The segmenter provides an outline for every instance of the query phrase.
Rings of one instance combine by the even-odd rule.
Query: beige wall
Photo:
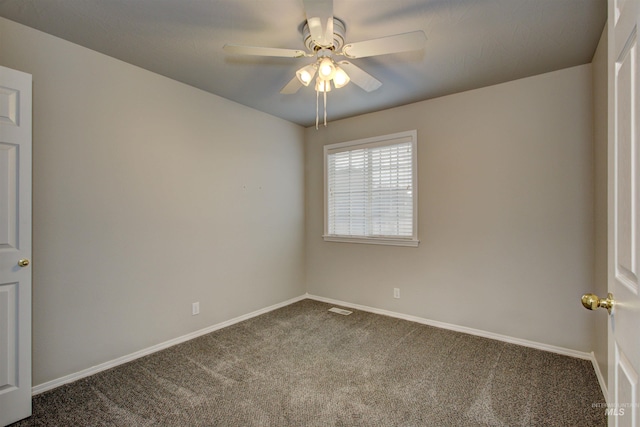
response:
[[[320,130],[306,129],[306,280],[308,293],[581,351],[591,351],[591,314],[581,307],[580,296],[594,287],[592,93],[590,65],[586,65],[330,123]],[[413,129],[418,130],[419,226],[420,247],[411,248],[323,242],[323,145]],[[393,287],[401,288],[401,299],[393,299]]]
[[[303,128],[45,34],[0,18],[0,64],[33,74],[34,87],[33,188],[33,385],[39,384],[300,295],[304,293],[304,211]],[[201,315],[191,317],[191,302],[200,301]]]
[[[608,104],[607,53],[607,26],[604,30],[592,62],[594,110],[594,158],[595,200],[594,218],[595,232],[594,287],[593,292],[601,296],[607,295],[607,261],[607,197],[608,159],[607,152],[608,130],[607,108]],[[607,315],[600,311],[592,314],[594,332],[592,338],[592,347],[604,379],[605,385],[607,382],[607,362],[608,358],[607,339]]]
[[[318,131],[300,127],[0,18],[0,64],[34,74],[34,331],[34,386],[308,292],[313,294],[581,351],[595,351],[603,368],[607,357],[591,334],[595,316],[580,307],[579,296],[596,288],[594,278],[602,274],[602,182],[601,131],[599,59],[607,54],[596,53],[592,84],[591,65],[582,66],[335,122]],[[402,131],[418,129],[419,181],[419,248],[409,248],[322,242],[322,145]],[[200,301],[201,315],[191,316],[191,302]],[[392,299],[393,287],[401,288],[401,299]]]

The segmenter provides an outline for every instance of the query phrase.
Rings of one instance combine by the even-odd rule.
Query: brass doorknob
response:
[[[609,293],[606,299],[602,299],[597,296],[593,294],[584,294],[581,299],[582,305],[586,308],[590,310],[594,310],[598,308],[606,308],[609,314],[611,313],[614,303],[613,294]]]
[[[29,265],[30,263],[31,262],[27,259],[21,259],[18,261],[18,265],[21,267],[25,267]]]

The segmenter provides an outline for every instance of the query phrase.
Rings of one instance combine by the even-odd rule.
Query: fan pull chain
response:
[[[319,98],[320,86],[318,83],[316,86],[316,130],[320,129],[319,128]],[[327,91],[323,89],[323,98],[324,120],[324,125],[326,128],[327,124]],[[325,85],[329,84],[329,82],[324,82],[324,86]]]
[[[327,92],[325,89],[324,94],[324,105],[323,103],[324,109],[324,125],[326,128],[327,124]],[[324,83],[327,84],[328,84],[328,82]]]

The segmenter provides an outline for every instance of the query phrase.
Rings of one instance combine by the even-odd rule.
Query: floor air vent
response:
[[[346,310],[335,307],[333,307],[328,310],[331,312],[332,312],[344,315],[349,315],[353,312]]]

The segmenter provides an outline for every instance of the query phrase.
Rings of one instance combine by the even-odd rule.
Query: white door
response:
[[[609,366],[608,370],[609,416],[609,426],[640,426],[640,391],[638,385],[640,369],[640,298],[639,293],[640,261],[640,64],[638,48],[640,16],[640,0],[609,0],[608,34],[609,38],[609,183],[609,224],[608,237],[609,269],[608,288],[614,299],[613,311],[609,319]]]
[[[0,66],[0,427],[31,415],[31,267],[29,263],[31,256],[31,143],[32,133],[31,110],[32,82],[31,75]]]

